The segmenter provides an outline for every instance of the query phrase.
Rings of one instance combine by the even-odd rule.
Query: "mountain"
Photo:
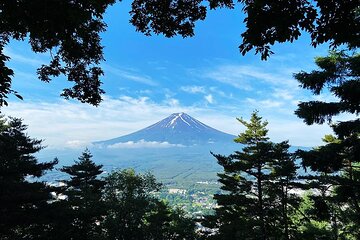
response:
[[[217,130],[199,121],[185,113],[175,113],[162,120],[148,127],[130,134],[108,140],[96,142],[93,144],[108,145],[112,145],[120,143],[135,142],[152,142],[165,143],[188,146],[218,143],[232,143],[235,136]]]
[[[156,176],[158,180],[168,186],[184,188],[193,187],[204,189],[213,188],[218,188],[216,182],[218,178],[216,174],[224,170],[218,163],[216,159],[209,153],[211,152],[224,155],[228,155],[237,150],[241,150],[242,145],[233,141],[235,136],[227,134],[212,128],[184,113],[174,113],[168,117],[148,127],[128,135],[104,141],[95,142],[95,144],[88,147],[92,153],[97,164],[103,165],[106,172],[110,172],[117,169],[133,168],[138,172],[152,172]],[[39,159],[44,162],[55,157],[59,158],[62,166],[67,166],[73,164],[73,160],[77,158],[81,153],[83,149],[64,150],[60,152],[51,148],[42,150]],[[62,173],[54,170],[49,176],[47,180],[63,179]],[[175,144],[180,144],[188,147],[173,147],[168,143]],[[300,148],[308,150],[310,148],[295,147],[291,147],[292,152]],[[165,142],[169,144],[158,144]]]

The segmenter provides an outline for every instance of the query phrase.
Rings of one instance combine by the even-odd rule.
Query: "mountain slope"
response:
[[[119,143],[134,142],[144,141],[149,142],[167,142],[171,144],[179,144],[187,146],[196,145],[216,143],[227,143],[232,142],[235,136],[225,133],[210,127],[184,113],[174,113],[168,117],[150,126],[143,129],[127,135],[108,140],[96,142],[93,144],[110,145]]]

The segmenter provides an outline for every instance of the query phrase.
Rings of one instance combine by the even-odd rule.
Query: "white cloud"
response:
[[[205,94],[206,92],[205,88],[202,86],[183,86],[179,89],[185,92],[194,94],[198,93],[202,93]]]
[[[211,104],[215,103],[214,102],[214,99],[212,95],[213,94],[208,94],[210,95],[207,95],[204,97],[207,102]]]
[[[136,148],[161,148],[180,147],[185,147],[184,145],[178,144],[172,144],[168,142],[146,141],[142,139],[142,140],[136,142],[132,141],[130,141],[122,143],[118,143],[107,146],[107,148],[113,149]]]
[[[95,107],[77,102],[63,100],[51,103],[45,102],[10,102],[9,106],[2,109],[3,113],[9,116],[20,117],[24,119],[24,123],[29,125],[28,132],[31,137],[45,140],[44,144],[52,148],[72,148],[88,146],[91,142],[105,140],[121,136],[144,128],[176,112],[185,112],[202,122],[210,126],[225,132],[236,135],[245,129],[236,121],[236,117],[248,118],[254,108],[246,105],[228,108],[214,107],[183,106],[175,101],[157,103],[146,97],[135,98],[127,96],[123,96],[119,98],[110,98],[106,96],[99,107]],[[313,146],[321,143],[321,137],[326,133],[332,133],[327,125],[308,127],[299,119],[292,115],[290,119],[281,117],[269,107],[268,111],[260,111],[260,115],[269,121],[270,136],[273,141],[280,141],[288,138],[291,144],[302,146]],[[270,106],[275,106],[281,104],[265,100],[259,104]]]
[[[25,72],[20,70],[16,68],[13,68],[15,75],[16,78],[19,78],[27,80],[34,80],[39,81],[37,75],[34,73]]]
[[[85,141],[79,140],[70,140],[65,143],[65,147],[74,149],[78,149],[83,148],[90,145],[89,144],[89,143]]]
[[[285,140],[289,140],[290,144],[294,146],[314,147],[323,144],[321,140],[325,134],[329,134],[333,132],[328,125],[313,125],[309,126],[304,123],[299,119],[285,120],[287,119],[267,119],[271,121],[269,121],[268,130],[269,128],[269,135],[272,141],[277,142],[283,141]]]
[[[170,106],[171,107],[179,107],[180,105],[180,101],[177,99],[173,97],[173,96],[177,95],[169,90],[166,90],[165,99],[163,102],[165,104]]]
[[[297,87],[297,81],[288,73],[284,74],[280,69],[272,69],[272,71],[254,66],[240,65],[222,65],[214,69],[208,70],[201,74],[201,76],[207,78],[223,83],[228,84],[239,89],[246,90],[250,91],[254,89],[252,82],[255,79],[261,82],[267,83],[276,86]]]
[[[253,89],[250,83],[245,77],[244,75],[240,75],[230,69],[229,68],[228,70],[229,66],[225,67],[225,66],[214,70],[206,72],[207,73],[202,74],[201,73],[202,77],[208,78],[222,83],[228,84],[236,88],[249,91]]]
[[[133,70],[118,68],[111,66],[107,64],[103,64],[103,66],[102,66],[105,72],[105,73],[109,73],[118,77],[121,78],[140,83],[152,86],[156,86],[159,84],[153,80],[150,76],[142,74]]]
[[[44,144],[51,148],[73,148],[77,146],[85,146],[95,141],[108,139],[128,134],[148,126],[175,112],[186,112],[190,114],[203,111],[198,108],[181,106],[176,99],[171,99],[167,102],[159,103],[155,103],[146,97],[133,98],[128,96],[124,96],[117,98],[109,98],[105,96],[103,101],[99,107],[95,107],[77,102],[61,100],[53,103],[41,102],[10,102],[8,107],[2,108],[2,112],[8,116],[11,116],[23,118],[25,124],[29,125],[28,131],[30,136],[45,140]]]
[[[317,146],[322,144],[321,140],[325,134],[333,133],[328,125],[315,125],[309,126],[304,123],[301,119],[296,118],[296,116],[293,116],[289,119],[285,119],[278,116],[274,116],[267,113],[266,114],[262,111],[260,111],[260,117],[261,115],[265,121],[266,119],[269,123],[268,127],[270,140],[276,142],[280,142],[285,140],[289,140],[289,143],[294,146],[312,147]],[[220,129],[229,133],[236,135],[245,130],[245,127],[236,120],[235,117],[242,117],[248,121],[252,110],[246,112],[242,111],[236,115],[232,116],[226,116],[222,115],[216,116],[207,116],[199,117],[198,119],[215,128]]]
[[[292,100],[294,98],[294,94],[291,90],[278,88],[276,88],[272,91],[274,91],[272,95],[276,98],[279,98],[285,100]]]
[[[43,64],[47,64],[47,62],[39,57],[39,54],[30,53],[31,56],[28,55],[26,56],[22,54],[16,52],[11,49],[11,48],[8,47],[4,49],[4,54],[10,57],[11,59],[10,61],[18,62],[23,64],[27,64],[32,66],[39,67]]]
[[[258,100],[251,98],[246,98],[246,103],[251,105],[252,107],[257,109],[270,108],[277,108],[281,107],[284,103],[280,101],[271,100],[271,99],[262,100]]]
[[[335,102],[340,101],[340,99],[334,95],[332,94],[327,90],[326,90],[321,93],[323,94],[317,95],[312,95],[312,100],[318,101],[329,102]]]
[[[180,104],[179,100],[174,98],[171,98],[167,99],[168,104],[172,107],[178,107]]]
[[[147,94],[148,95],[152,93],[154,91],[147,89],[143,90],[137,90],[136,93],[142,95],[143,94]]]

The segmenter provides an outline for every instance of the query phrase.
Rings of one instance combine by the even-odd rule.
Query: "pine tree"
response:
[[[258,201],[254,201],[255,204],[248,209],[248,213],[257,217],[254,227],[258,227],[259,231],[255,231],[255,235],[260,239],[267,239],[269,229],[268,222],[265,215],[268,210],[267,201],[270,201],[264,193],[265,185],[269,183],[269,174],[265,171],[269,171],[269,164],[271,160],[270,152],[272,147],[267,136],[268,131],[266,127],[268,123],[265,121],[263,122],[261,117],[257,115],[257,112],[253,112],[249,123],[242,119],[237,120],[244,125],[247,129],[237,137],[234,141],[245,145],[241,152],[236,152],[233,158],[238,164],[235,163],[235,170],[237,164],[239,168],[237,170],[243,171],[245,174],[244,178],[245,186],[251,186],[252,189],[248,189],[244,197],[249,199],[248,194],[251,194]],[[231,168],[234,163],[229,164],[231,165],[223,165],[224,168],[229,167]],[[247,180],[252,177],[255,180]]]
[[[38,153],[43,147],[40,140],[30,138],[26,133],[27,126],[23,124],[21,119],[14,118],[6,119],[2,117],[0,119],[0,239],[4,240],[25,239],[47,239],[46,234],[49,230],[48,226],[49,222],[47,217],[47,213],[50,207],[49,203],[52,199],[51,194],[52,188],[43,182],[36,179],[45,175],[45,172],[52,169],[57,162],[56,160],[45,163],[39,163],[34,154]]]
[[[104,205],[101,199],[102,197],[102,192],[105,182],[99,178],[102,173],[102,165],[95,164],[92,160],[92,156],[89,150],[87,148],[72,166],[66,166],[61,169],[61,171],[70,175],[70,179],[65,181],[65,191],[63,192],[67,197],[65,206],[68,216],[69,232],[67,233],[70,239],[84,239],[88,240],[93,239],[98,239],[101,235],[101,230],[99,225],[105,213]]]
[[[296,114],[308,124],[321,124],[328,122],[331,126],[336,136],[329,135],[324,137],[325,145],[315,148],[310,151],[299,151],[298,153],[302,160],[304,166],[318,173],[318,177],[314,177],[313,181],[323,188],[329,189],[329,194],[332,195],[331,199],[323,200],[330,206],[340,205],[344,207],[338,211],[332,211],[333,217],[342,218],[342,223],[349,222],[344,225],[352,225],[354,229],[359,229],[360,225],[360,180],[358,176],[360,160],[360,119],[357,117],[360,112],[360,54],[351,54],[345,51],[340,51],[336,52],[331,52],[329,56],[316,58],[315,62],[320,69],[309,72],[300,72],[294,76],[300,83],[303,88],[311,90],[314,95],[320,95],[327,88],[338,100],[333,102],[313,101],[300,103]],[[355,119],[344,121],[333,122],[333,117],[345,113],[355,117]],[[338,234],[342,234],[343,230],[336,227]]]
[[[290,227],[288,210],[288,206],[291,202],[289,192],[292,183],[295,177],[296,168],[293,161],[288,152],[289,145],[285,142],[276,145],[268,140],[266,127],[268,123],[254,112],[249,122],[242,119],[238,119],[247,129],[234,140],[237,142],[243,144],[242,150],[228,156],[214,155],[217,159],[219,163],[224,169],[224,173],[218,174],[223,193],[217,194],[214,197],[220,207],[216,211],[215,217],[208,217],[209,222],[213,221],[219,229],[218,232],[212,239],[289,239],[289,231]],[[285,228],[284,232],[280,231]]]

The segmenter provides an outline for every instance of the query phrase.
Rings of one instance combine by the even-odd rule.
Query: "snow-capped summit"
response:
[[[212,128],[208,126],[193,118],[185,113],[181,112],[183,113],[174,113],[172,114],[168,117],[162,120],[157,123],[146,128],[144,129],[159,128],[157,127],[166,128],[170,128],[178,130],[182,129],[184,130],[187,128],[192,129],[196,131],[200,131],[202,129],[210,129]]]
[[[143,141],[152,142],[165,142],[173,144],[189,145],[208,144],[220,142],[225,143],[223,142],[231,143],[235,136],[225,133],[210,127],[192,117],[187,114],[182,112],[183,113],[174,113],[162,120],[150,126],[136,132],[123,136],[108,140],[94,143],[96,144],[111,145],[118,143],[135,142]]]

